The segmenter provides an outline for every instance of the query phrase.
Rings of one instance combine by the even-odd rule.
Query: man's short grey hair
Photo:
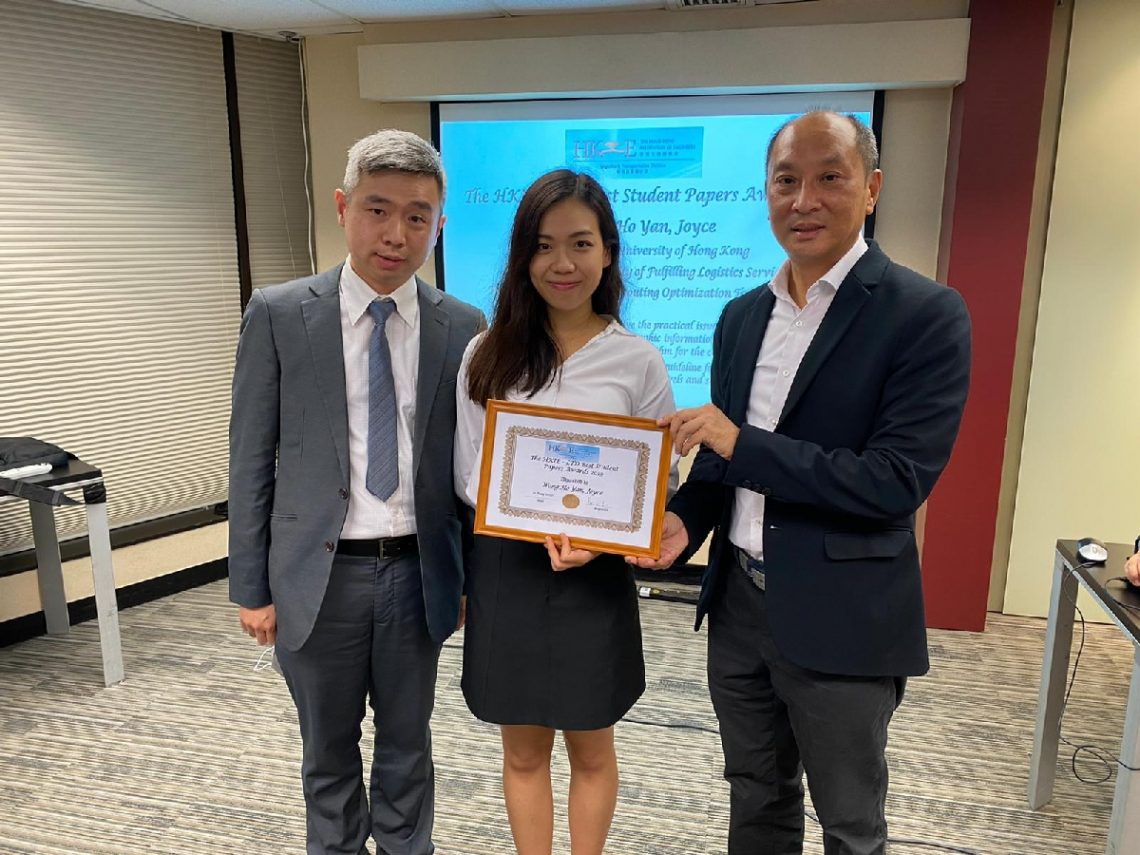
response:
[[[428,142],[414,133],[395,129],[382,129],[358,141],[349,150],[342,190],[350,198],[362,176],[387,171],[394,171],[434,177],[439,189],[441,205],[445,196],[446,184],[442,163],[438,151]]]
[[[784,130],[799,119],[811,116],[832,116],[845,119],[851,123],[854,130],[856,147],[865,170],[865,177],[869,178],[879,165],[879,153],[877,141],[872,130],[857,116],[828,110],[816,109],[788,120],[780,126],[769,141],[766,157],[766,174],[771,167],[771,158],[775,143]]]

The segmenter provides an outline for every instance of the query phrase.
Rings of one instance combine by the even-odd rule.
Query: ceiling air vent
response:
[[[752,6],[756,4],[756,0],[667,0],[667,8],[671,10],[712,7],[739,7]]]

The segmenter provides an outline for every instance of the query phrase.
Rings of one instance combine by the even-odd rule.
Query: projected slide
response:
[[[726,301],[767,281],[785,258],[768,227],[764,179],[764,155],[773,132],[789,118],[819,105],[854,113],[869,123],[873,92],[801,96],[743,96],[440,105],[440,147],[448,177],[447,218],[443,241],[444,289],[491,314],[495,288],[504,265],[512,219],[523,192],[541,173],[561,166],[593,174],[608,192],[620,227],[627,292],[622,321],[659,347],[669,367],[678,407],[696,406],[708,401],[713,329]]]

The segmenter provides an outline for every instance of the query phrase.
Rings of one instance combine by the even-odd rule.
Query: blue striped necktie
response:
[[[396,399],[390,351],[384,325],[397,307],[392,299],[378,299],[369,304],[368,310],[374,322],[369,347],[369,396],[366,488],[372,494],[383,500],[389,499],[399,484]]]

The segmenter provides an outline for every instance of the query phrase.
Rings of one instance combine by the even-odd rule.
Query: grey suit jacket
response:
[[[229,552],[230,600],[244,607],[276,606],[278,628],[277,643],[290,650],[300,649],[310,634],[323,599],[337,543],[347,513],[349,489],[348,424],[340,312],[340,265],[321,274],[255,291],[243,317],[235,367],[230,433]],[[426,616],[430,635],[439,643],[455,630],[463,581],[461,515],[454,492],[452,468],[456,374],[467,342],[487,324],[481,312],[417,280],[420,314],[420,350],[413,449],[414,495]]]

